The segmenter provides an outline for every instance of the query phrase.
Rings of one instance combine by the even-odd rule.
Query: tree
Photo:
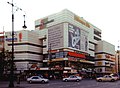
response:
[[[2,52],[0,52],[0,79],[2,79],[4,70],[4,64],[5,66],[4,59],[4,53]]]
[[[11,62],[12,56],[11,52],[10,52],[7,50],[5,51],[0,52],[0,79],[3,79],[1,78],[5,76],[2,75],[7,74],[8,74],[9,70],[10,72]],[[14,62],[14,70],[16,70],[16,67]]]

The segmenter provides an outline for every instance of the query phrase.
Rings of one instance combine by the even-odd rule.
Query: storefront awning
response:
[[[82,54],[74,52],[68,52],[68,55],[71,56],[81,58],[85,59],[85,57],[86,59],[85,54]]]

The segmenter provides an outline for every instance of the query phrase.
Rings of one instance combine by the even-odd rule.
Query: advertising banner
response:
[[[63,47],[63,24],[59,24],[48,28],[48,44],[49,44],[48,48],[55,49],[57,49]]]
[[[70,47],[80,50],[80,29],[70,24],[68,26],[68,47]]]
[[[69,24],[68,25],[68,47],[70,47],[80,50],[84,51],[88,51],[88,33],[80,28],[77,27],[73,25]]]
[[[45,19],[42,19],[35,21],[35,28],[38,28],[39,30],[43,29],[47,27],[47,23],[48,24],[55,21],[54,20],[54,19],[49,20],[48,18],[43,18]]]
[[[14,32],[14,38],[12,38],[12,32],[6,32],[5,35],[6,36],[5,39],[7,42],[12,42],[12,40],[15,42],[19,41],[18,40],[17,36],[17,32]]]

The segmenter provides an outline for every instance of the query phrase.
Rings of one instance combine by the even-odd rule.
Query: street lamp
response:
[[[27,27],[25,24],[26,20],[25,22],[25,15],[23,15],[24,19],[24,23],[23,28],[26,29]]]
[[[14,37],[14,17],[13,6],[14,8],[13,0],[12,1],[12,3],[7,2],[9,3],[7,4],[10,4],[12,7],[12,56],[10,68],[11,68],[10,71],[10,80],[9,87],[14,87],[14,71],[13,73],[14,69],[13,71],[13,65],[14,61],[13,63],[14,55],[14,39],[13,41]]]
[[[14,7],[15,7],[13,3],[13,0],[12,1],[12,3],[8,2],[6,2],[12,6],[12,55],[11,59],[12,57],[11,62],[10,69],[11,67],[10,72],[10,80],[9,87],[14,87],[14,65],[13,67],[14,61]],[[21,10],[23,9],[17,7],[16,11]]]

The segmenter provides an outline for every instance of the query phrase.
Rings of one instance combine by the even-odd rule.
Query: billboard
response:
[[[77,27],[71,24],[68,24],[68,47],[69,47],[80,50],[84,51],[88,51],[88,33],[80,28]]]
[[[49,20],[48,18],[43,18],[45,19],[42,19],[35,21],[35,28],[38,28],[40,30],[46,28],[47,24],[52,23],[50,22],[54,22],[54,19]]]
[[[12,32],[6,32],[5,35],[5,40],[8,42],[12,42],[12,40],[15,42],[19,41],[18,40],[17,36],[17,32],[14,32],[14,37],[12,39]]]
[[[58,24],[54,26],[48,28],[48,46],[49,44],[48,48],[55,49],[57,49],[63,47],[63,24]]]
[[[70,47],[80,50],[80,29],[70,24],[68,24],[68,47]]]

